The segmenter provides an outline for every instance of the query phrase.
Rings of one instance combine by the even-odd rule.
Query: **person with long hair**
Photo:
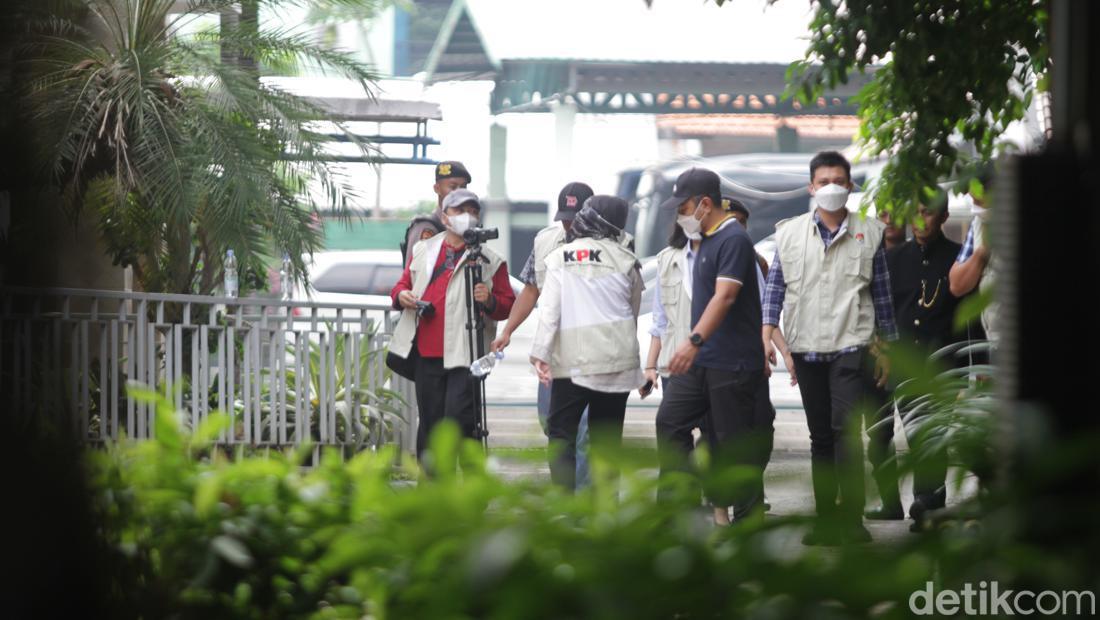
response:
[[[540,297],[541,309],[530,358],[541,381],[551,387],[549,426],[551,479],[571,491],[576,487],[576,438],[582,413],[587,406],[592,455],[620,446],[628,393],[642,384],[636,328],[643,284],[636,256],[622,243],[629,205],[619,197],[598,195],[589,198],[576,216],[567,238],[567,243],[547,256],[545,280]]]

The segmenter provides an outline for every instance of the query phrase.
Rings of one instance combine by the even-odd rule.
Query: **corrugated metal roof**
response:
[[[788,1],[771,4],[765,0],[737,0],[720,7],[712,2],[684,0],[654,0],[651,9],[641,0],[464,0],[472,22],[489,57],[497,61],[508,59],[558,59],[639,62],[683,62],[788,63],[804,57],[811,14],[808,3]]]
[[[858,132],[859,121],[855,116],[839,115],[833,116],[815,115],[779,117],[775,116],[743,114],[713,115],[661,115],[655,120],[661,136],[681,138],[716,136],[751,136],[770,137],[774,136],[778,127],[785,126],[797,130],[800,136],[819,138],[836,138],[850,141]]]

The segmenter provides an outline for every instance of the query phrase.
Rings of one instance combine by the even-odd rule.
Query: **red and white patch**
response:
[[[569,208],[575,208],[577,205],[577,196],[567,195],[565,201],[565,206]]]

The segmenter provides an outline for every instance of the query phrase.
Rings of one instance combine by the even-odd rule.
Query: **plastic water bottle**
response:
[[[489,375],[497,363],[504,358],[504,354],[501,350],[500,352],[492,352],[478,359],[471,364],[470,371],[473,376],[479,378]]]
[[[228,249],[224,264],[224,293],[226,297],[237,298],[239,291],[238,264],[233,249]]]
[[[279,274],[281,300],[290,300],[293,295],[291,276],[293,272],[293,265],[288,253],[284,253],[281,268]]]

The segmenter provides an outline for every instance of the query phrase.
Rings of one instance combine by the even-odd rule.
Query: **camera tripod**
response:
[[[468,244],[465,271],[465,296],[467,315],[466,327],[470,354],[470,364],[485,355],[484,336],[485,323],[483,314],[484,306],[474,298],[474,290],[477,284],[482,282],[482,264],[487,261],[482,254],[480,244]],[[475,425],[475,436],[482,444],[484,452],[488,452],[488,432],[484,377],[476,377],[471,374],[470,380],[474,383],[471,391],[476,418]]]

